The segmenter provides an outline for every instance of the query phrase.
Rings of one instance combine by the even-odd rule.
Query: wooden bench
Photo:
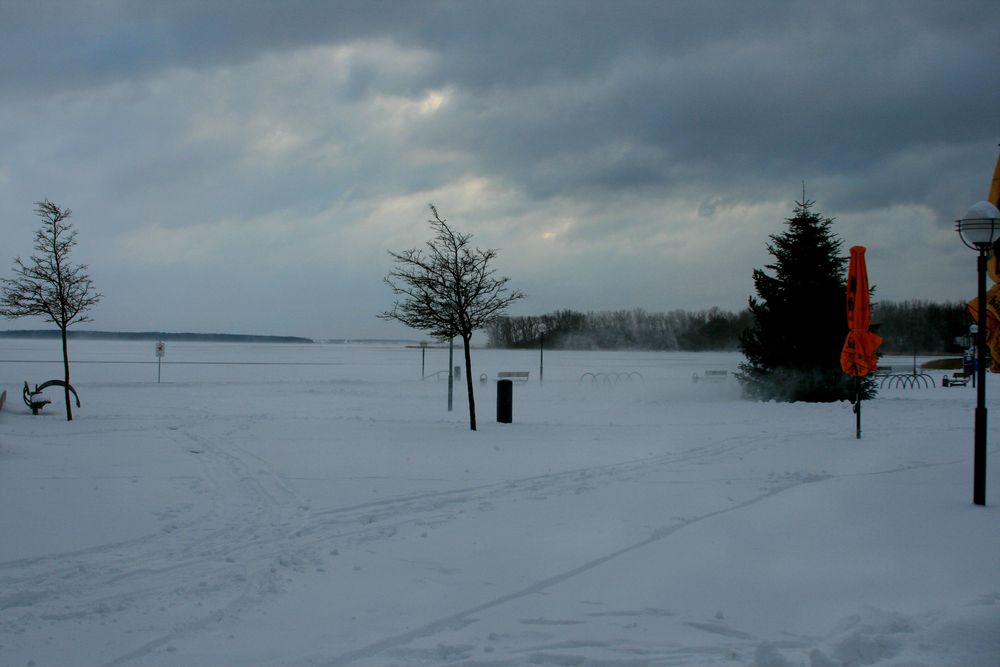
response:
[[[706,370],[703,376],[699,376],[696,372],[692,377],[692,381],[696,383],[700,381],[720,382],[726,380],[728,377],[728,371],[724,370]]]
[[[529,371],[502,371],[497,373],[497,380],[509,380],[516,381],[520,383],[526,383],[529,378]]]

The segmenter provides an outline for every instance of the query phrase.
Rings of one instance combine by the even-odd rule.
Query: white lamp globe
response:
[[[1000,238],[1000,212],[995,205],[986,201],[981,201],[972,206],[963,218],[956,222],[956,227],[964,243],[971,248],[978,249],[986,248]]]

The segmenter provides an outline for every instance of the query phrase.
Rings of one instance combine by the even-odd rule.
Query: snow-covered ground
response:
[[[421,350],[385,346],[168,344],[159,385],[153,343],[75,342],[74,383],[83,402],[73,422],[64,421],[61,395],[36,418],[21,402],[21,384],[60,377],[56,342],[1,340],[0,384],[9,394],[0,417],[0,666],[48,666],[605,665],[862,665],[988,667],[1000,666],[1000,521],[999,410],[990,425],[989,508],[972,506],[973,388],[889,389],[864,406],[862,440],[858,441],[849,404],[779,404],[742,401],[735,381],[692,383],[692,373],[737,368],[738,354],[545,352],[544,384],[538,383],[538,351],[477,350],[474,359],[480,431],[469,432],[462,384],[456,385],[455,411],[446,412],[446,381],[421,381]],[[514,424],[497,424],[494,377],[501,370],[530,370],[531,380],[514,388]],[[427,350],[427,373],[447,368],[447,351]],[[988,401],[997,406],[1000,380],[990,377]]]

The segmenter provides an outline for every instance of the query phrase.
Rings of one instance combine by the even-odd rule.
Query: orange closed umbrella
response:
[[[849,331],[841,355],[841,367],[846,374],[856,377],[856,398],[854,408],[857,418],[856,436],[860,439],[861,429],[861,413],[860,380],[878,369],[876,351],[883,338],[869,331],[871,317],[868,279],[865,258],[865,247],[853,245],[850,249],[850,260],[848,274],[846,297],[847,318]]]

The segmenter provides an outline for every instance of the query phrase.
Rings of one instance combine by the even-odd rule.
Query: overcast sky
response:
[[[386,251],[415,247],[429,238],[429,202],[478,245],[500,249],[497,269],[528,295],[511,313],[540,314],[557,309],[740,310],[753,292],[751,271],[768,263],[767,236],[782,232],[803,187],[847,247],[864,244],[877,299],[963,300],[975,296],[975,258],[954,233],[954,220],[987,195],[1000,141],[1000,2],[798,2],[405,2],[0,0],[0,275],[33,248],[33,203],[45,197],[72,210],[80,241],[73,258],[88,265],[103,298],[85,328],[283,334],[318,338],[420,336],[375,318],[393,299],[382,279],[392,266]],[[41,322],[1,321],[2,328],[25,328]]]

